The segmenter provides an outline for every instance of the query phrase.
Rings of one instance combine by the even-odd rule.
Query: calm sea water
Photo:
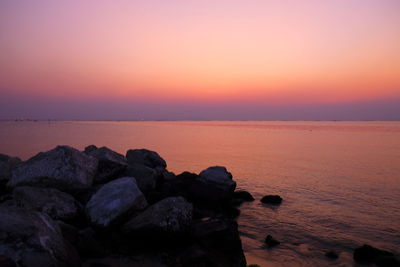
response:
[[[400,122],[166,122],[24,122],[2,121],[0,125],[0,152],[26,159],[41,151],[46,151],[59,144],[66,144],[81,149],[90,144],[107,147],[124,154],[128,148],[147,148],[159,152],[167,161],[169,170],[179,173],[185,170],[198,172],[209,166],[218,165],[226,166],[233,174],[239,188],[247,190],[255,196],[256,201],[242,205],[239,220],[240,230],[248,263],[256,263],[262,266],[356,266],[352,259],[352,249],[366,243],[385,249],[400,252]],[[278,207],[263,206],[258,200],[265,194],[280,194],[285,201]],[[263,240],[268,233],[282,242],[277,248],[268,249],[263,246]],[[332,261],[325,258],[324,253],[328,250],[335,250],[340,256],[338,260]]]

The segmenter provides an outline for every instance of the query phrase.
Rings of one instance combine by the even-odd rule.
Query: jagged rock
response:
[[[207,258],[216,266],[246,267],[246,261],[239,236],[237,223],[233,220],[229,219],[215,218],[206,218],[204,219],[195,221],[191,227],[191,235],[194,240],[207,255]]]
[[[18,205],[30,210],[34,210],[42,212],[48,214],[52,219],[59,220],[73,220],[77,216],[80,209],[80,205],[73,197],[68,194],[53,188],[38,188],[25,186],[21,186],[14,189],[13,194],[14,199]]]
[[[12,171],[12,177],[8,183],[9,187],[23,186],[23,185],[43,187],[51,187],[72,193],[90,188],[93,182],[93,178],[97,168],[98,163],[96,159],[68,146],[57,146],[57,147],[47,152],[42,152],[22,163]]]
[[[132,212],[144,209],[147,205],[147,201],[137,185],[135,178],[131,177],[123,177],[103,185],[91,198],[87,204],[86,208],[89,219],[95,226],[102,227],[107,227],[117,222],[125,216],[129,216]]]
[[[127,162],[126,158],[122,155],[118,153],[113,151],[106,147],[97,148],[94,146],[90,146],[85,149],[85,153],[97,159],[98,161],[98,166],[96,174],[94,180],[95,183],[104,183],[116,178],[124,173],[127,167]]]
[[[10,258],[20,266],[34,267],[49,266],[58,266],[62,267],[75,266],[80,266],[80,260],[75,250],[63,238],[60,230],[56,222],[46,215],[41,213],[29,211],[21,208],[9,206],[0,206],[0,254]]]
[[[151,236],[153,237],[159,235],[163,236],[166,235],[171,236],[185,232],[189,227],[192,221],[193,213],[193,205],[189,203],[182,197],[169,197],[148,207],[145,211],[134,217],[130,220],[122,227],[122,231],[127,234],[143,236]]]
[[[400,261],[398,257],[397,257],[392,253],[391,252],[379,249],[366,244],[363,245],[363,246],[355,249],[353,255],[354,260],[359,263],[374,263],[378,266],[393,267],[397,266],[396,267],[400,266]]]
[[[158,172],[155,170],[145,165],[141,164],[130,164],[126,171],[126,175],[135,178],[138,185],[141,191],[146,192],[154,189],[156,186],[158,176]]]
[[[268,247],[272,247],[276,246],[280,244],[281,243],[270,235],[266,235],[268,236],[265,239],[265,243]]]
[[[142,164],[147,166],[151,168],[155,168],[159,167],[164,169],[168,166],[167,165],[164,159],[156,152],[145,149],[132,149],[127,151],[126,155],[127,161],[128,159],[128,164]]]
[[[262,203],[269,204],[277,205],[281,204],[282,200],[282,198],[278,195],[268,195],[264,196],[261,200]]]

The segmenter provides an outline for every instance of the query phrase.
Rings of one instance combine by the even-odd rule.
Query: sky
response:
[[[372,120],[400,120],[400,0],[338,0],[334,1],[314,0],[217,0],[113,0],[76,0],[64,1],[42,0],[29,1],[15,0],[1,0],[0,5],[0,119],[14,119],[145,120]]]

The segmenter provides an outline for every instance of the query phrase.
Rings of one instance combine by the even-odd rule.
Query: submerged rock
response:
[[[250,202],[255,200],[253,196],[248,192],[243,190],[239,190],[234,192],[232,198],[232,204],[236,206],[238,206],[242,204],[244,202]]]
[[[107,227],[121,219],[124,216],[129,216],[132,212],[144,209],[147,205],[147,201],[137,185],[135,178],[129,177],[123,177],[103,185],[91,198],[87,204],[86,208],[89,219],[95,226],[102,227]]]
[[[270,235],[266,235],[268,236],[265,239],[265,243],[268,247],[272,247],[276,246],[280,244],[281,243]]]
[[[169,236],[185,232],[189,227],[192,221],[193,213],[193,206],[182,197],[169,197],[154,204],[138,215],[134,217],[124,225],[122,229],[124,233],[131,234],[151,236],[158,235],[165,235]]]
[[[80,261],[76,252],[63,238],[60,230],[56,222],[46,215],[41,213],[29,211],[21,208],[9,206],[0,206],[0,255],[3,255],[13,260],[20,266],[36,267],[49,266],[58,266],[62,267],[75,266],[80,266]]]
[[[127,167],[127,162],[126,158],[122,155],[118,153],[113,151],[106,147],[102,147],[98,148],[89,146],[89,147],[85,148],[85,153],[97,159],[98,161],[98,166],[96,174],[94,180],[95,183],[104,183],[116,178],[124,173]]]
[[[80,191],[90,188],[93,182],[93,178],[97,168],[98,160],[71,147],[67,146],[59,146],[49,151],[40,153],[26,161],[20,164],[17,168],[12,171],[12,177],[8,183],[8,186],[15,187],[25,185],[43,187],[51,187],[59,189],[63,191],[72,192]]]
[[[272,204],[277,205],[281,204],[282,200],[282,198],[278,195],[267,195],[265,196],[261,199],[262,204],[263,203],[268,204]]]
[[[400,266],[400,261],[398,257],[397,257],[392,253],[391,252],[379,249],[366,244],[363,245],[363,246],[355,249],[353,255],[354,260],[359,263],[374,263],[378,266],[392,267],[396,266],[396,267]]]
[[[15,201],[18,205],[28,209],[33,210],[39,211],[47,214],[53,219],[58,220],[73,220],[77,216],[80,209],[79,203],[71,196],[66,193],[60,191],[56,189],[50,188],[39,188],[23,186],[15,188],[13,192],[13,196]]]
[[[155,168],[159,167],[164,169],[168,166],[167,165],[164,159],[156,152],[150,150],[144,149],[132,149],[127,151],[126,156],[127,159],[129,164],[142,164],[147,166],[151,168]]]

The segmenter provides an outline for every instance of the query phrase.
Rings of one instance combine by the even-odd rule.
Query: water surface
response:
[[[239,188],[247,190],[255,196],[256,201],[242,205],[239,225],[248,263],[257,263],[262,266],[356,266],[352,259],[352,249],[366,243],[385,249],[399,252],[400,242],[400,122],[179,122],[25,122],[3,121],[0,125],[0,152],[26,159],[41,151],[46,151],[61,143],[81,149],[90,144],[108,147],[123,154],[130,148],[148,148],[156,151],[165,158],[171,171],[179,173],[185,170],[197,172],[214,165],[225,165],[233,174]],[[258,201],[265,194],[279,194],[285,199],[280,207],[268,207]],[[282,242],[280,246],[269,250],[263,246],[263,239],[269,233]],[[337,261],[326,260],[324,253],[328,250],[334,250],[341,255]]]

